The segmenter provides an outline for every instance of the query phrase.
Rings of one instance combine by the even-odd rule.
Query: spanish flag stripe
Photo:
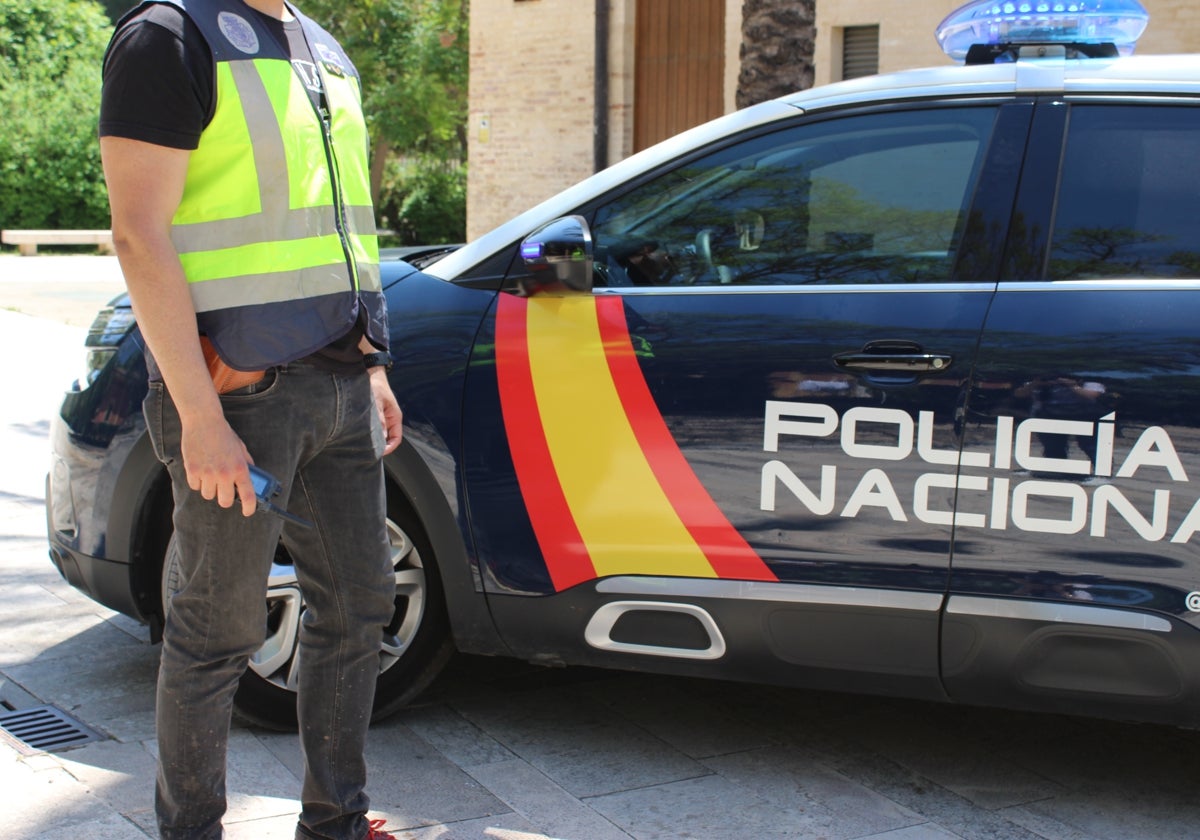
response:
[[[527,300],[501,293],[498,303],[496,325],[496,351],[497,373],[502,412],[510,450],[522,496],[555,590],[560,591],[597,576],[556,475],[555,468],[543,430],[530,363],[527,329]]]
[[[625,574],[714,577],[715,573],[681,521],[645,457],[613,381],[599,327],[595,297],[538,295],[527,304],[527,334],[530,368],[542,425],[557,478],[598,576]]]
[[[597,297],[597,312],[600,332],[613,380],[642,452],[680,519],[719,577],[750,580],[777,580],[775,576],[728,520],[705,489],[684,457],[661,415],[639,366],[628,330],[623,301],[620,297]]]

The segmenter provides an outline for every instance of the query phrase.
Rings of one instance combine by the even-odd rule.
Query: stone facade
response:
[[[472,0],[470,11],[468,237],[477,235],[580,179],[593,169],[593,98],[594,39],[591,9],[581,15],[579,0]]]
[[[469,126],[468,237],[475,237],[595,172],[595,0],[471,0]],[[842,30],[847,26],[879,25],[879,68],[881,72],[948,63],[933,35],[937,23],[957,5],[946,0],[817,0],[815,82],[819,85],[840,79]],[[636,0],[607,0],[609,17],[608,59],[607,164],[616,162],[632,153]],[[1200,52],[1200,6],[1193,0],[1142,0],[1152,18],[1138,49],[1139,54]],[[724,100],[726,112],[734,110],[741,22],[741,0],[727,0],[724,39],[726,46]]]

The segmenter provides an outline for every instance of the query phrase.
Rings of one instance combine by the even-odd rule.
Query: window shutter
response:
[[[879,25],[855,26],[843,28],[843,46],[842,79],[848,79],[871,75],[878,73],[879,63]]]

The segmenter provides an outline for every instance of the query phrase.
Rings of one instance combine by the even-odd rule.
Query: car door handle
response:
[[[949,368],[953,362],[953,357],[945,354],[927,353],[918,345],[908,342],[881,341],[868,343],[862,350],[838,354],[833,357],[835,363],[840,369],[852,371],[875,371],[893,373],[909,373],[940,372]]]

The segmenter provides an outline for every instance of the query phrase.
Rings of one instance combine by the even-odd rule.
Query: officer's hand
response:
[[[248,468],[254,462],[243,442],[222,417],[211,422],[193,424],[194,428],[184,425],[181,443],[183,462],[190,487],[208,500],[215,499],[220,506],[226,508],[233,506],[235,500],[240,500],[244,517],[252,516],[256,507],[256,499]]]
[[[369,368],[368,373],[373,396],[385,435],[384,455],[394,451],[400,444],[402,437],[402,412],[388,382],[385,367]]]

